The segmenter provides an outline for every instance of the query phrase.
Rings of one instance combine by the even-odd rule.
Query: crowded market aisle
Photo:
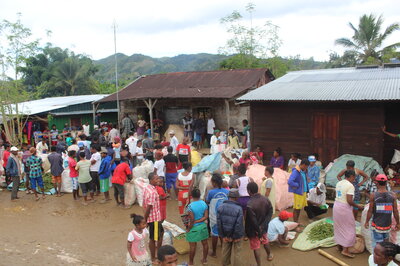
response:
[[[124,265],[126,256],[126,235],[133,227],[129,214],[133,213],[142,214],[143,209],[136,204],[130,209],[124,209],[115,206],[114,202],[103,204],[96,202],[86,206],[71,200],[71,195],[67,194],[61,197],[49,196],[45,199],[38,202],[34,202],[34,196],[21,193],[19,202],[10,202],[9,197],[9,192],[4,191],[0,193],[0,220],[2,225],[0,231],[0,265],[48,265]],[[319,255],[317,250],[306,252],[297,251],[291,248],[280,248],[273,244],[272,249],[275,259],[271,262],[267,262],[265,251],[262,255],[263,265],[322,265],[327,266],[336,264]],[[333,248],[323,249],[350,265],[366,265],[369,256],[367,252],[358,255],[353,259],[342,258],[334,246]],[[178,214],[177,201],[169,200],[167,204],[168,221],[181,225],[181,220]],[[255,264],[253,253],[249,247],[248,241],[243,243],[242,257],[250,266]],[[220,265],[221,249],[218,245],[217,252],[218,260],[208,256],[208,265]],[[178,263],[188,262],[188,255],[178,256]],[[304,212],[300,216],[300,222],[309,223]],[[195,256],[194,265],[200,265],[201,256]],[[331,210],[321,217],[327,217],[332,215]],[[201,245],[197,246],[197,254],[201,254]],[[211,237],[208,243],[211,247]]]

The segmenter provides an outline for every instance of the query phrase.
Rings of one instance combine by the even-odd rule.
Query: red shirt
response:
[[[9,156],[10,158],[10,152],[6,150],[5,150],[3,154],[3,167],[6,168],[8,161]]]
[[[77,170],[75,168],[77,164],[77,163],[74,158],[69,157],[68,160],[68,164],[70,172],[69,176],[72,178],[75,178],[79,176],[79,174]]]
[[[177,173],[178,163],[178,159],[175,155],[171,154],[167,154],[169,155],[164,156],[164,158],[163,158],[165,162],[166,168],[166,173]]]
[[[166,212],[167,200],[165,199],[160,199],[160,209],[161,219],[162,221],[166,219]],[[158,195],[162,197],[166,197],[166,194],[164,190],[161,186],[156,186],[156,188]]]
[[[112,178],[112,183],[117,184],[124,185],[125,181],[126,183],[127,176],[131,174],[131,170],[128,163],[124,162],[121,162],[115,169]]]

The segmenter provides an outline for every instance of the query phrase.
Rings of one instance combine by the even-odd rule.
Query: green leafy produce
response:
[[[334,236],[334,232],[333,225],[329,223],[324,222],[314,226],[308,233],[308,237],[306,238],[312,242],[320,241]]]

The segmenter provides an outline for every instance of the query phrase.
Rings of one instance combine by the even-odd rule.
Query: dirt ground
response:
[[[106,204],[95,203],[85,206],[78,202],[72,200],[72,195],[67,194],[59,198],[48,195],[46,199],[35,202],[33,195],[27,195],[23,192],[18,193],[21,198],[18,202],[10,202],[10,192],[3,190],[0,194],[0,265],[53,265],[124,265],[126,253],[126,236],[133,226],[129,217],[130,212],[142,213],[142,208],[135,204],[131,209],[123,209],[115,206],[114,201]],[[275,257],[272,262],[267,262],[265,251],[262,256],[265,265],[337,265],[320,255],[316,250],[308,252],[301,252],[290,248],[280,248],[276,245],[271,247]],[[324,250],[351,265],[367,265],[369,253],[365,252],[352,259],[344,259],[335,248],[329,248]],[[172,200],[168,202],[167,216],[169,221],[181,225],[176,201]],[[255,261],[248,242],[244,242],[244,248],[242,252],[244,265],[254,265]],[[195,261],[195,265],[200,265],[201,245],[198,245]],[[220,265],[219,259],[208,258],[208,265]],[[179,262],[188,262],[188,255],[179,256]],[[309,222],[303,211],[301,216],[303,224]],[[217,254],[221,253],[220,247],[218,247]]]

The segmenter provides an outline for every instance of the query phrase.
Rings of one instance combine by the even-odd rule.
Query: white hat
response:
[[[168,132],[170,133],[168,134],[171,134],[175,135],[175,134],[174,130],[172,130]]]
[[[11,151],[19,151],[19,149],[17,147],[13,146],[12,146],[10,150]]]
[[[98,129],[99,128],[98,125],[94,125],[94,129]]]
[[[326,193],[326,188],[324,184],[322,183],[318,183],[317,187],[321,192]]]

